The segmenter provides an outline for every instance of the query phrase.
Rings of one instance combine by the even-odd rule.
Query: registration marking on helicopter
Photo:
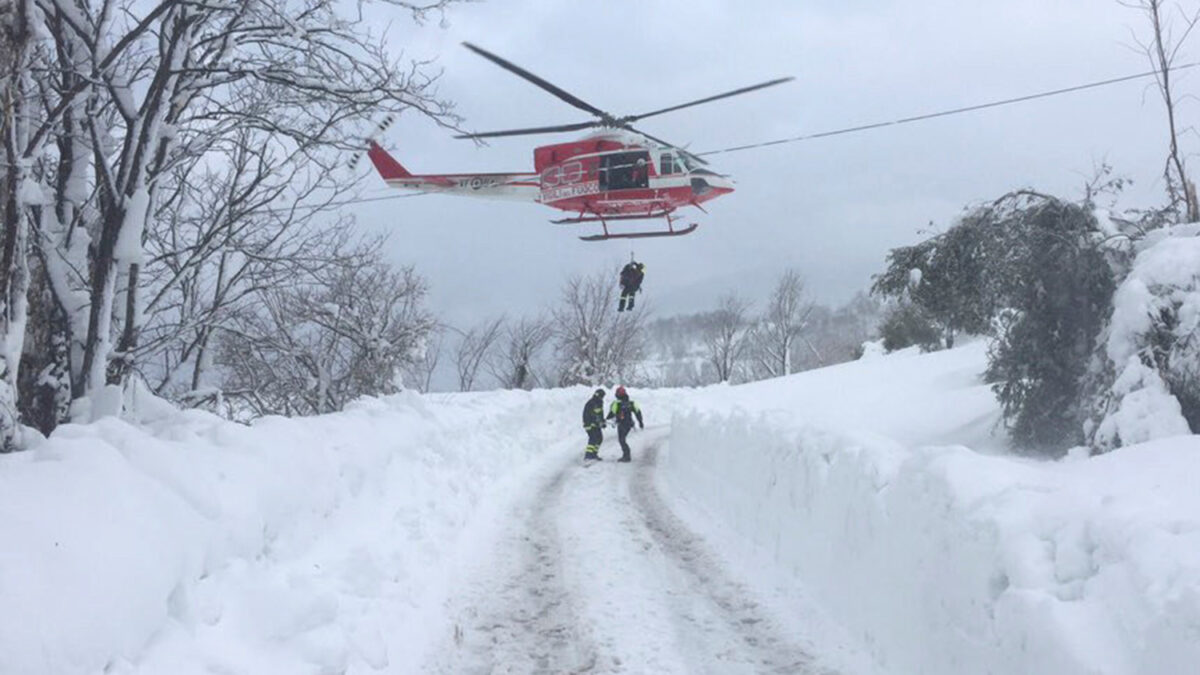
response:
[[[484,188],[491,188],[500,185],[503,181],[497,177],[471,176],[473,177],[459,179],[457,183],[457,187],[462,188],[469,188],[474,190],[478,190]]]
[[[543,188],[542,193],[542,197],[543,201],[557,201],[563,199],[593,194],[600,193],[599,184],[595,182],[590,182],[551,188]]]

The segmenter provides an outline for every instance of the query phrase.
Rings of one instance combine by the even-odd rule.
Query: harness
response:
[[[632,412],[636,409],[636,405],[630,400],[623,401],[618,399],[611,404],[610,411],[619,425],[628,424],[632,425]]]

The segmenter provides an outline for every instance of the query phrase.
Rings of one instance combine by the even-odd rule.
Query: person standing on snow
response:
[[[592,397],[585,403],[582,416],[583,426],[588,436],[588,444],[585,449],[584,460],[600,460],[598,451],[603,439],[602,429],[606,424],[604,416],[604,400],[605,392],[602,388],[595,390]]]
[[[618,437],[622,450],[622,457],[617,461],[624,462],[631,462],[630,448],[626,440],[627,435],[633,426],[635,417],[640,429],[644,429],[643,417],[639,407],[634,401],[630,399],[627,392],[623,386],[618,386],[615,391],[616,399],[612,404],[607,419],[614,419],[618,430]]]
[[[621,294],[619,303],[618,312],[634,309],[634,295],[640,290],[640,286],[644,278],[645,264],[632,261],[621,269],[619,281],[621,288]]]

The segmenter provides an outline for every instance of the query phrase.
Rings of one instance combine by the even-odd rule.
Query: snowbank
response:
[[[247,428],[198,412],[159,411],[145,429],[109,417],[91,425],[69,425],[31,452],[0,457],[0,670],[12,674],[253,672],[290,674],[367,670],[410,671],[430,642],[457,560],[468,559],[486,537],[489,501],[521,486],[520,473],[537,455],[578,440],[573,403],[569,415],[556,407],[587,395],[571,392],[458,395],[441,401],[409,395],[362,401],[343,413],[308,419],[267,418]]]
[[[1099,458],[1046,463],[979,453],[962,446],[936,444],[953,435],[980,440],[997,417],[996,404],[981,398],[982,382],[965,374],[984,370],[984,351],[976,346],[929,355],[901,354],[697,397],[693,410],[676,415],[662,482],[667,490],[686,502],[694,523],[718,523],[728,548],[744,547],[762,566],[790,573],[891,672],[958,675],[962,673],[1192,673],[1200,659],[1200,450],[1200,436],[1183,436],[1130,447]]]

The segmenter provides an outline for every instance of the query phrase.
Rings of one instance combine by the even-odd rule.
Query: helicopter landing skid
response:
[[[583,236],[578,237],[584,241],[601,241],[613,239],[626,239],[681,236],[688,234],[694,231],[698,228],[698,224],[692,223],[685,227],[678,229],[671,229],[664,231],[641,232],[627,233],[610,233],[606,232],[602,234]]]
[[[637,220],[644,220],[662,217],[666,217],[669,221],[673,220],[670,216],[671,210],[664,210],[656,212],[644,214],[608,215],[609,216],[589,215],[581,215],[577,217],[558,219],[549,221],[553,224],[576,224],[594,222],[599,222],[604,223],[610,221]]]
[[[625,239],[680,236],[691,233],[699,227],[695,222],[677,230],[673,225],[678,217],[671,217],[671,211],[663,211],[656,213],[641,215],[617,215],[605,217],[599,216],[581,217],[552,221],[557,224],[571,224],[587,222],[600,222],[603,229],[603,234],[580,236],[579,239],[586,241],[602,241],[612,239]],[[607,227],[607,222],[611,220],[644,220],[661,217],[667,221],[667,230],[646,232],[610,233]]]

